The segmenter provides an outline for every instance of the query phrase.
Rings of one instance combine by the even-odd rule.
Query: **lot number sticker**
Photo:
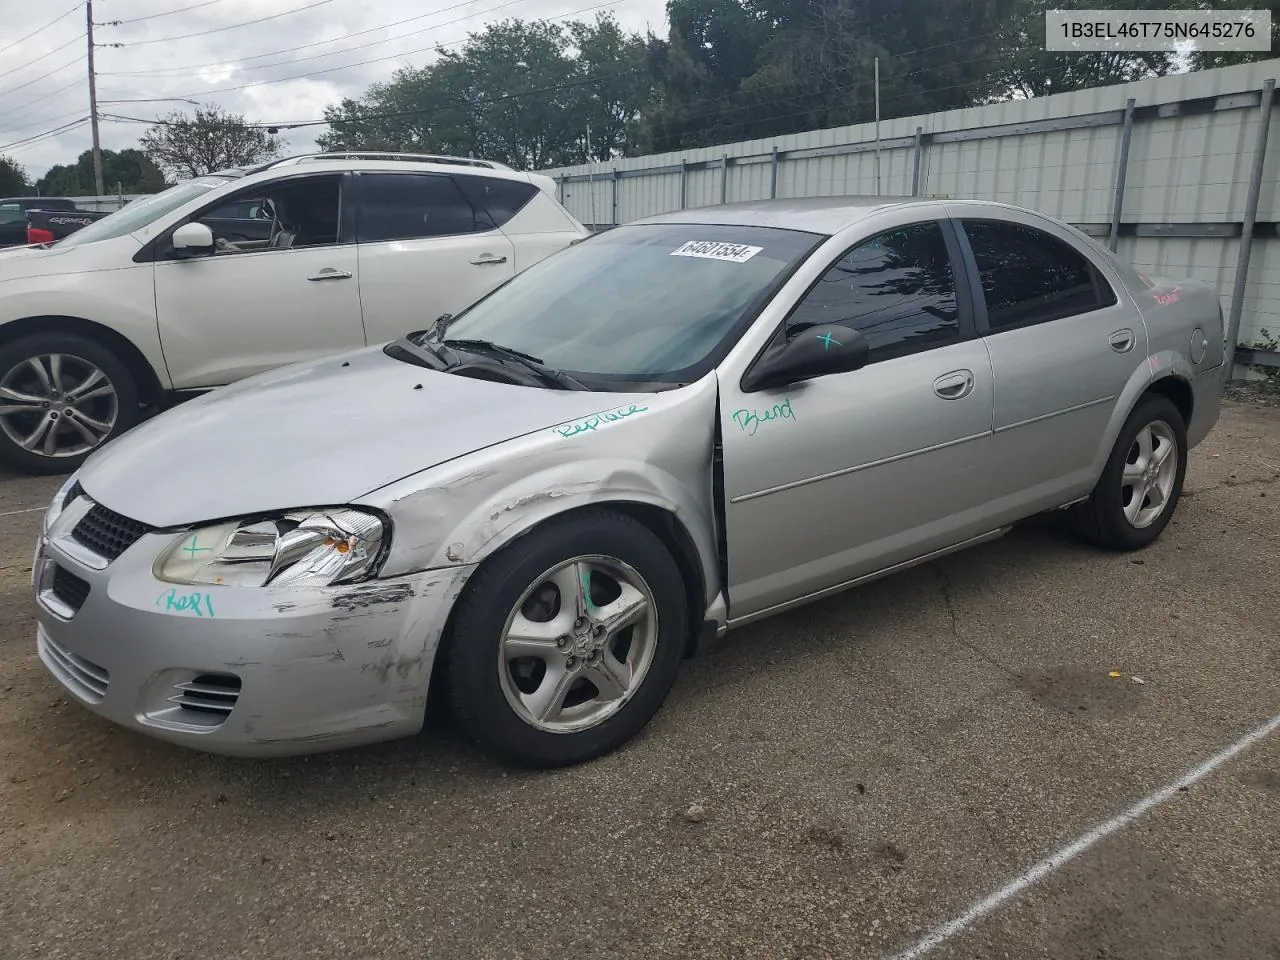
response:
[[[762,247],[714,241],[689,241],[670,254],[674,256],[693,257],[739,263],[743,263],[762,251]]]

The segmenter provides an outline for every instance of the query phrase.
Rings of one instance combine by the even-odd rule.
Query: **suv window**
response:
[[[963,226],[973,251],[987,306],[989,325],[993,331],[1069,317],[1116,303],[1114,291],[1087,258],[1066,243],[1038,229],[1006,221],[990,220],[963,220]]]
[[[490,177],[469,175],[457,175],[454,179],[475,209],[482,229],[493,229],[502,227],[526,205],[539,190],[532,183]]]
[[[288,178],[251,187],[225,198],[214,206],[200,212],[190,219],[206,223],[214,233],[218,256],[269,250],[284,250],[337,244],[340,240],[341,224],[341,176],[327,176]],[[259,229],[246,232],[242,225],[247,215],[256,210],[268,211]],[[250,219],[262,217],[261,212]]]
[[[265,201],[259,200],[246,199],[225,204],[206,213],[201,214],[201,219],[233,219],[256,220],[271,220],[271,215],[267,208]]]
[[[935,221],[893,229],[859,243],[833,264],[797,306],[786,322],[788,338],[812,326],[836,323],[858,329],[868,339],[872,363],[958,341],[960,337],[958,304],[954,274],[941,225]]]
[[[436,237],[472,233],[478,228],[476,211],[450,176],[439,174],[394,173],[360,175],[360,202],[357,220],[357,237],[360,242],[375,242]]]
[[[25,214],[22,208],[19,204],[2,204],[0,207],[0,223],[14,222],[25,218]]]

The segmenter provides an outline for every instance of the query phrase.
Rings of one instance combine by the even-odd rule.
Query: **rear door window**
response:
[[[997,220],[963,220],[962,224],[972,249],[986,302],[989,326],[993,332],[1073,316],[1117,303],[1114,291],[1089,260],[1070,245],[1042,231],[1022,224]]]
[[[361,174],[357,223],[358,240],[363,243],[406,240],[467,234],[486,228],[479,223],[475,210],[451,176],[439,174],[395,173]]]

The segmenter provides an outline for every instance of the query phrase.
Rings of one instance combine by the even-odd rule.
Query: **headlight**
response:
[[[385,525],[378,516],[356,509],[346,508],[320,512],[291,512],[275,518],[232,521],[185,532],[159,557],[154,568],[158,579],[183,584],[215,584],[245,586],[322,586],[350,582],[372,574],[383,552]]]
[[[44,518],[44,527],[46,531],[49,529],[63,511],[72,488],[76,486],[78,481],[78,473],[73,472],[62,484],[53,498]]]

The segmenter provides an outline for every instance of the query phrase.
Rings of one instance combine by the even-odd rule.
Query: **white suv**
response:
[[[203,176],[136,202],[51,245],[0,251],[0,458],[33,472],[62,472],[77,466],[93,449],[137,423],[144,407],[164,407],[186,393],[221,386],[282,365],[396,338],[468,306],[528,266],[586,237],[589,232],[556,201],[554,180],[483,160],[403,154],[311,154]]]

